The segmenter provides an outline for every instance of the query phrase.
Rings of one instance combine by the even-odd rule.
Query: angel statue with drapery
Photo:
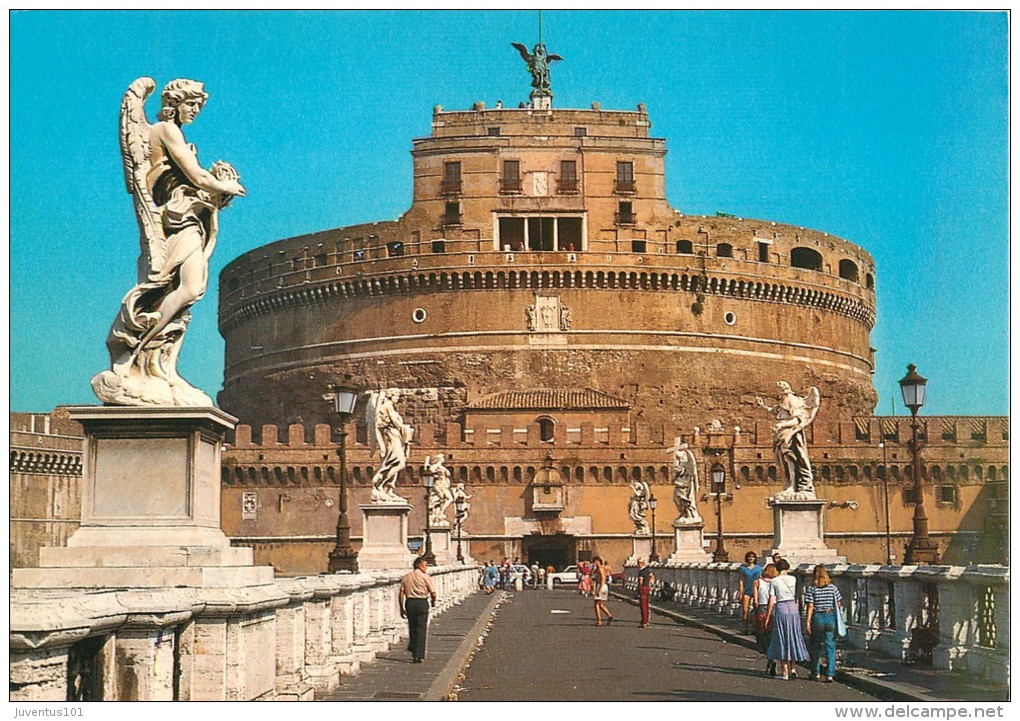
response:
[[[372,479],[371,503],[407,503],[407,499],[398,495],[395,490],[398,475],[406,466],[414,431],[413,427],[406,423],[396,409],[395,404],[399,397],[399,391],[393,388],[370,393],[366,420],[374,430],[370,443],[373,453],[377,444],[381,457],[381,466]]]
[[[814,420],[820,405],[820,393],[816,387],[811,387],[804,397],[797,396],[787,382],[780,380],[777,384],[779,391],[779,400],[775,406],[769,407],[760,397],[756,397],[756,404],[777,417],[773,432],[774,450],[787,482],[787,487],[775,497],[779,499],[812,500],[816,498],[813,482],[813,473],[807,450],[806,429]]]
[[[127,191],[133,196],[135,212],[140,229],[140,252],[137,284],[126,294],[106,340],[112,368],[96,375],[90,383],[99,400],[108,405],[213,406],[210,397],[184,380],[177,372],[177,362],[190,317],[190,307],[204,296],[207,286],[209,260],[216,245],[219,211],[246,192],[232,166],[219,160],[208,170],[200,165],[195,147],[187,143],[182,127],[195,121],[208,97],[201,83],[186,79],[174,79],[163,89],[157,124],[148,124],[144,103],[156,87],[153,79],[144,77],[133,82],[123,97],[120,114],[120,141]]]

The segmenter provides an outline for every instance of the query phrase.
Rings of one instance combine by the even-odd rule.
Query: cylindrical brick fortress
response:
[[[683,215],[665,203],[664,140],[648,137],[649,119],[642,106],[636,111],[499,109],[433,113],[433,136],[414,141],[414,203],[398,220],[341,228],[275,242],[236,258],[220,275],[220,330],[226,342],[225,384],[219,398],[223,408],[251,424],[328,420],[331,407],[321,399],[333,383],[412,389],[404,416],[419,422],[450,422],[479,397],[505,390],[592,388],[628,402],[632,416],[650,424],[687,429],[714,417],[731,426],[763,418],[754,396],[774,397],[775,381],[787,379],[798,392],[817,385],[822,395],[821,426],[872,412],[876,399],[869,334],[875,319],[874,261],[859,246],[823,233],[761,220]]]

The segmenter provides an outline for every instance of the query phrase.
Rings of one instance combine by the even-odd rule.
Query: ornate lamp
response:
[[[927,379],[918,374],[914,364],[908,364],[908,374],[899,381],[904,405],[911,410],[911,438],[912,468],[915,486],[915,506],[913,518],[913,534],[906,548],[904,563],[909,565],[938,563],[940,557],[938,546],[928,535],[928,522],[924,501],[924,487],[921,470],[917,415],[918,411],[925,403]]]
[[[457,524],[457,561],[462,564],[464,560],[462,550],[462,521],[466,502],[463,497],[459,496],[454,501]]]
[[[713,554],[713,562],[729,562],[728,554],[724,545],[722,511],[722,502],[724,494],[725,484],[725,469],[720,465],[714,465],[711,471],[713,492],[715,493],[717,504],[717,544],[716,549]]]
[[[425,490],[425,512],[426,518],[425,537],[425,548],[424,557],[429,566],[434,566],[436,563],[436,558],[433,551],[431,536],[431,497],[435,479],[434,474],[425,468],[422,477]]]
[[[649,562],[658,562],[659,558],[656,547],[656,518],[655,513],[657,505],[657,500],[654,494],[650,494],[649,501],[648,500],[652,515],[652,522],[651,526],[652,534],[652,539],[651,550],[649,556]]]
[[[339,459],[339,504],[335,546],[329,554],[328,571],[334,573],[345,571],[358,573],[358,555],[351,545],[351,533],[348,515],[347,493],[346,444],[346,424],[354,412],[358,397],[360,393],[358,389],[347,386],[333,386],[334,411],[340,420],[336,431],[339,441],[338,453]]]

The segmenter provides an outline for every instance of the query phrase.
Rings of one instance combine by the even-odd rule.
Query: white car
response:
[[[573,585],[579,582],[577,565],[569,565],[562,571],[551,574],[548,577],[553,586],[562,585]]]

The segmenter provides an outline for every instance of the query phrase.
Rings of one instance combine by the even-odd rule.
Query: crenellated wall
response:
[[[771,448],[771,423],[761,421],[744,428],[695,428],[677,434],[630,417],[628,411],[606,412],[605,425],[594,425],[580,413],[555,414],[552,440],[542,441],[538,420],[551,414],[475,410],[463,423],[419,425],[407,469],[399,477],[397,491],[411,500],[410,534],[418,536],[424,524],[420,467],[426,456],[444,452],[454,482],[463,482],[472,497],[472,511],[464,526],[474,558],[527,557],[525,522],[546,523],[541,533],[570,539],[569,553],[590,552],[620,563],[630,555],[633,526],[627,513],[631,481],[646,480],[661,502],[657,523],[661,551],[671,552],[673,508],[669,446],[678,434],[698,453],[703,495],[712,464],[723,464],[730,498],[723,504],[727,548],[732,555],[767,548],[771,544],[773,518],[766,500],[782,489],[781,471]],[[260,562],[273,564],[286,573],[318,573],[332,543],[338,488],[336,441],[326,424],[237,428],[235,440],[224,454],[222,519],[225,532],[237,542],[253,546]],[[885,480],[888,476],[891,542],[898,559],[912,531],[913,489],[909,449],[909,420],[902,417],[872,417],[836,424],[831,435],[813,425],[808,434],[818,496],[831,502],[824,520],[829,545],[858,563],[885,560]],[[922,434],[930,437],[922,455],[930,526],[948,561],[962,563],[969,559],[1004,561],[1008,480],[1008,419],[997,417],[929,417],[922,419]],[[363,520],[357,506],[369,502],[370,480],[378,467],[360,418],[351,423],[347,444],[352,531],[357,541]],[[531,508],[530,484],[548,462],[564,485],[563,509],[551,517]],[[706,520],[706,538],[714,538],[717,517],[714,502],[702,499],[701,512]]]

